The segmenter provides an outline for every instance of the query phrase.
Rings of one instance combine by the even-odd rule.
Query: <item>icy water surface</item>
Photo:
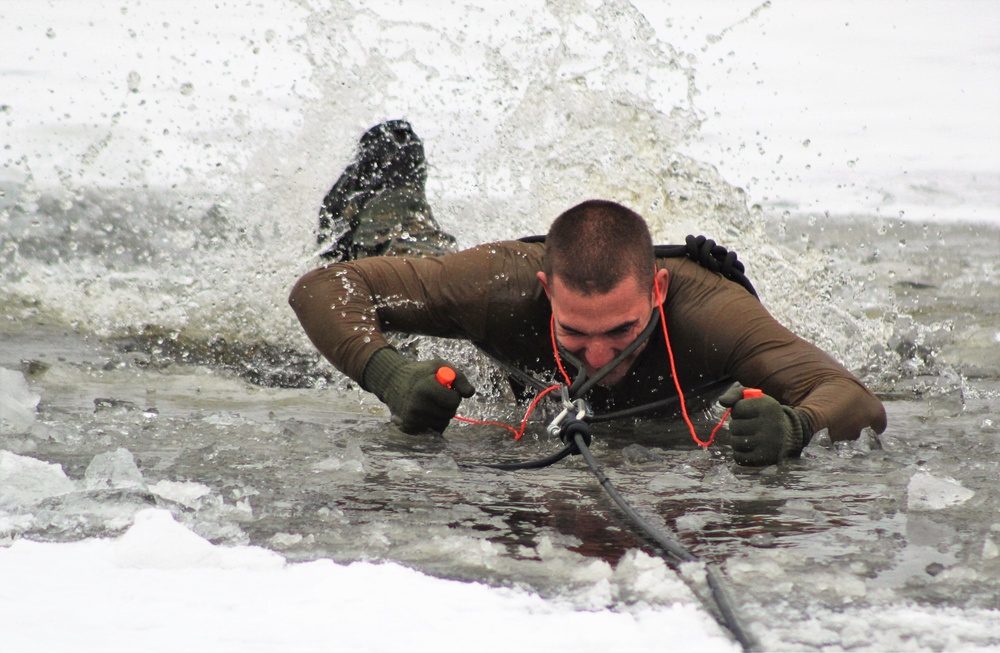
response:
[[[21,371],[40,398],[37,417],[26,429],[2,434],[2,537],[63,541],[122,533],[139,509],[158,504],[214,543],[257,543],[295,560],[395,560],[441,577],[528,588],[547,596],[568,597],[583,607],[675,600],[638,581],[643,564],[636,551],[657,555],[612,505],[578,457],[539,471],[517,473],[459,467],[480,461],[537,459],[556,449],[538,425],[518,444],[502,429],[455,425],[441,438],[406,436],[389,426],[381,406],[338,382],[321,389],[266,387],[231,361],[243,356],[246,368],[262,365],[260,357],[195,346],[150,345],[154,340],[97,337],[47,322],[29,308],[8,309],[0,342],[0,367]],[[797,462],[753,471],[735,466],[724,446],[705,451],[687,446],[682,431],[644,422],[599,431],[592,450],[621,492],[652,522],[674,532],[692,553],[722,566],[752,632],[770,649],[822,646],[871,648],[906,641],[934,649],[997,645],[1000,556],[1000,425],[994,408],[1000,396],[1000,292],[994,283],[996,261],[964,257],[970,240],[994,249],[1000,242],[997,229],[970,225],[926,225],[881,220],[860,228],[856,221],[800,220],[774,226],[774,236],[800,252],[823,253],[846,270],[866,312],[897,311],[892,346],[902,362],[880,376],[890,424],[886,433],[832,446],[820,437]],[[982,627],[963,632],[894,625],[884,632],[894,610],[913,605],[960,611]],[[65,475],[29,464],[28,458],[62,465]]]

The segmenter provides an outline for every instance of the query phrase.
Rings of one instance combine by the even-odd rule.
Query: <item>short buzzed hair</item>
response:
[[[604,200],[589,200],[568,209],[553,222],[546,238],[546,247],[543,263],[543,270],[548,278],[558,277],[566,286],[586,295],[607,293],[631,275],[637,278],[642,288],[652,289],[655,263],[652,241],[647,224],[639,214],[617,203]]]

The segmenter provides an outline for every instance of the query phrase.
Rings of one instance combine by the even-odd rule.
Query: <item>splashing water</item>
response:
[[[840,309],[831,300],[845,284],[845,278],[814,253],[791,254],[763,231],[765,216],[748,210],[742,191],[727,184],[713,169],[679,153],[679,146],[695,138],[704,117],[697,107],[697,58],[659,39],[641,12],[629,5],[523,4],[507,7],[458,6],[445,23],[423,12],[377,3],[360,10],[338,2],[326,11],[290,4],[282,21],[262,30],[253,12],[231,22],[178,19],[162,7],[101,8],[119,49],[143,55],[128,64],[83,41],[100,21],[71,35],[72,13],[60,16],[51,41],[95,65],[76,85],[58,89],[59,95],[81,94],[58,120],[69,137],[59,143],[32,136],[31,99],[8,108],[18,137],[7,167],[18,175],[5,188],[4,305],[25,305],[56,320],[105,335],[142,332],[182,333],[199,340],[260,341],[309,349],[283,301],[291,279],[311,265],[311,235],[319,199],[349,160],[360,132],[381,119],[405,116],[425,139],[431,170],[428,193],[439,221],[465,245],[544,232],[554,215],[584,198],[603,197],[626,203],[647,216],[658,242],[680,242],[687,233],[708,235],[742,253],[762,297],[780,319],[832,352],[854,370],[872,365],[872,344],[887,340],[887,324]],[[43,161],[56,160],[54,180]],[[163,43],[150,53],[147,43]]]

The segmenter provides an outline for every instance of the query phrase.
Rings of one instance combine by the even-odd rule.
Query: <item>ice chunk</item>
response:
[[[421,473],[422,469],[418,463],[410,459],[399,459],[395,460],[389,460],[386,465],[389,478],[397,481],[408,476]],[[326,460],[316,465],[329,464]]]
[[[700,486],[699,482],[681,475],[667,472],[658,475],[651,480],[648,485],[649,489],[654,492],[674,491],[688,489]]]
[[[33,505],[44,499],[69,493],[77,489],[75,484],[65,474],[61,466],[6,451],[0,451],[0,508],[9,509]]]
[[[35,516],[31,514],[11,515],[0,511],[0,547],[4,547],[9,546],[12,540],[19,534],[31,528],[35,522]]]
[[[802,457],[806,459],[817,459],[822,460],[834,458],[837,454],[832,441],[830,437],[828,429],[824,428],[812,436],[809,442],[802,452]]]
[[[663,460],[664,456],[641,445],[632,443],[623,448],[621,453],[626,463],[637,466],[646,464],[659,462]]]
[[[834,447],[838,456],[842,458],[855,458],[868,456],[872,451],[882,449],[882,445],[875,432],[870,428],[866,427],[862,431],[857,439],[835,442]]]
[[[123,414],[138,411],[139,405],[131,401],[109,398],[94,398],[95,413],[104,413]]]
[[[789,499],[780,509],[781,512],[789,515],[807,518],[817,519],[819,516],[814,505],[810,501],[803,499]]]
[[[32,392],[21,372],[0,368],[0,433],[5,434],[23,433],[29,430],[35,420],[37,407],[41,396]]]
[[[312,467],[318,471],[335,472],[342,475],[353,476],[364,475],[366,471],[366,458],[357,441],[350,441],[345,448],[335,451],[333,455],[317,463]]]
[[[773,533],[758,533],[751,536],[748,541],[751,546],[759,548],[770,548],[776,546],[777,539]]]
[[[719,463],[714,465],[705,473],[703,482],[711,486],[721,488],[738,488],[744,484],[734,475],[727,465]]]
[[[296,534],[280,532],[277,533],[269,539],[269,543],[274,547],[280,549],[285,549],[300,544],[304,539],[302,535],[297,533]]]
[[[907,505],[909,510],[918,511],[938,510],[964,503],[976,493],[964,487],[957,481],[949,477],[936,477],[922,470],[912,476],[909,482],[907,490]]]
[[[982,550],[982,558],[985,560],[992,560],[1000,556],[1000,548],[990,537],[985,538]]]
[[[85,473],[85,485],[88,490],[103,489],[136,489],[147,491],[148,489],[131,453],[126,448],[119,448],[114,451],[96,455],[92,460]]]
[[[217,413],[212,413],[203,417],[203,421],[209,424],[219,426],[245,426],[255,424],[252,420],[245,418],[238,413],[232,412],[221,412]]]
[[[161,498],[192,508],[198,508],[201,504],[201,499],[211,493],[211,488],[203,484],[194,482],[179,482],[163,480],[149,487],[149,489],[153,494]]]
[[[452,456],[445,454],[438,454],[427,461],[425,465],[425,473],[437,476],[448,475],[453,475],[459,473],[460,469],[456,461]]]

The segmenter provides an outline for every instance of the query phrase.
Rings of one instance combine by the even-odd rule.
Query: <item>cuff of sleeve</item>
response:
[[[783,458],[796,458],[800,457],[802,451],[812,438],[813,433],[811,425],[808,418],[805,413],[796,409],[785,406],[783,408],[791,423],[792,427],[792,432],[785,444],[786,448]]]
[[[404,357],[391,347],[383,347],[372,354],[364,368],[362,376],[362,387],[366,390],[373,393],[384,401],[384,397],[393,380],[395,374],[405,361]]]

